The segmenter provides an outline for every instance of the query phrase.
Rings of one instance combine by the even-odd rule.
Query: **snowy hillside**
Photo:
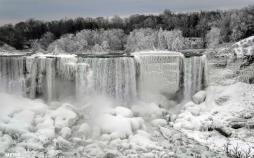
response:
[[[246,55],[254,55],[254,36],[251,36],[238,42],[232,45],[233,52],[238,56],[236,57],[242,57]]]

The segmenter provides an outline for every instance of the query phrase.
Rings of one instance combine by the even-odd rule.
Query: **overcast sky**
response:
[[[254,0],[0,0],[0,25],[12,22],[13,23],[31,18],[33,18],[45,20],[60,19],[65,17],[69,18],[76,17],[85,17],[89,16],[93,17],[100,16],[110,17],[115,15],[126,16],[133,14],[142,13],[160,13],[165,9],[169,9],[173,11],[180,12],[195,11],[217,9],[224,9],[239,8],[250,5],[250,4],[254,4]]]

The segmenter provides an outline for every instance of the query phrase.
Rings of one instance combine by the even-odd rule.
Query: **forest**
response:
[[[247,37],[254,35],[254,5],[240,9],[228,10],[205,11],[185,13],[175,13],[167,9],[163,13],[156,15],[132,15],[126,18],[122,18],[118,15],[111,18],[100,17],[94,18],[86,18],[80,17],[73,19],[64,19],[52,21],[44,21],[32,19],[14,24],[7,24],[0,27],[0,45],[6,44],[19,50],[30,49],[35,49],[50,50],[56,45],[65,51],[83,51],[87,50],[94,51],[119,51],[126,50],[130,51],[149,48],[160,48],[174,50],[192,48],[186,39],[193,38],[197,38],[201,39],[201,48],[213,47],[221,43],[234,42]],[[172,43],[172,39],[176,39],[176,43]],[[71,41],[68,48],[68,42],[64,41]]]

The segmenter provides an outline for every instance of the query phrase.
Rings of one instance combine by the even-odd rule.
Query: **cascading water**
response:
[[[79,58],[79,63],[87,63],[90,67],[93,74],[93,78],[94,88],[96,94],[109,96],[114,98],[119,101],[126,102],[130,102],[136,99],[137,94],[136,89],[136,75],[135,68],[134,59],[130,57],[112,57],[110,58]]]
[[[206,87],[207,81],[207,74],[206,76],[207,68],[206,57],[204,54],[203,56],[200,56],[186,57],[184,59],[184,99],[186,101],[191,100],[192,96],[197,92],[202,89]]]
[[[162,100],[175,99],[177,94],[181,89],[181,80],[182,64],[183,56],[181,53],[175,52],[162,51],[158,51],[154,53],[145,52],[141,53],[134,53],[135,59],[136,59],[139,71],[138,74],[138,86],[140,97],[141,99],[149,101],[156,101],[157,103],[164,104]]]
[[[93,92],[93,85],[94,87],[92,76],[93,78],[93,72],[91,70],[89,65],[85,63],[78,63],[76,69],[76,82],[75,80],[76,86],[76,98],[77,100],[81,100],[86,96],[88,96],[92,94]]]
[[[4,92],[8,92],[22,95],[22,93],[24,90],[25,85],[24,66],[24,58],[21,56],[2,56],[0,59],[0,90]]]
[[[190,100],[193,94],[205,87],[206,81],[206,56],[185,58],[181,53],[164,51],[157,51],[150,53],[134,53],[134,56],[91,56],[79,57],[72,55],[59,56],[55,55],[11,56],[0,56],[0,76],[1,90],[7,92],[17,92],[32,98],[43,98],[47,101],[83,98],[87,96],[96,95],[104,95],[115,99],[124,104],[134,102],[137,98],[148,101],[156,101],[160,104],[162,100],[181,99]]]

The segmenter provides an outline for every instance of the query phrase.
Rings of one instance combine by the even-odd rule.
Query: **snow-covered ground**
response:
[[[252,154],[254,154],[254,136],[253,132],[254,116],[254,85],[243,83],[238,82],[232,85],[220,86],[211,86],[207,88],[206,95],[206,101],[200,104],[196,104],[192,102],[187,103],[184,107],[181,112],[177,117],[174,123],[174,127],[186,133],[189,137],[193,138],[201,143],[206,145],[213,149],[218,151],[222,150],[227,143],[231,143],[230,148],[238,146],[241,151],[246,151],[251,150]],[[231,136],[225,136],[215,129],[221,129]]]
[[[205,101],[199,104],[192,102],[185,104],[179,114],[173,114],[169,111],[152,103],[139,102],[129,107],[120,106],[105,98],[94,98],[93,100],[81,105],[71,105],[67,103],[61,103],[55,102],[48,106],[39,100],[32,100],[17,96],[2,93],[0,94],[1,102],[0,106],[1,110],[0,121],[0,153],[3,156],[9,153],[13,153],[21,157],[30,157],[34,155],[41,157],[115,157],[168,157],[172,156],[181,157],[197,157],[206,155],[208,157],[224,157],[223,152],[225,145],[229,143],[229,149],[238,146],[240,151],[254,150],[254,136],[253,132],[254,112],[254,86],[246,83],[237,82],[229,85],[219,85],[209,86],[206,91],[198,94],[198,99],[204,100],[205,95]],[[233,123],[237,121],[244,124],[241,128],[236,129],[232,128]],[[222,129],[231,136],[229,137],[223,136],[216,128]]]
[[[33,100],[14,95],[4,93],[0,93],[0,157],[10,157],[10,155],[23,158],[37,157],[56,158],[54,157],[111,158],[115,157],[128,158],[136,158],[141,157],[147,158],[178,157],[182,158],[193,157],[226,157],[224,153],[224,148],[227,147],[231,150],[237,150],[247,153],[254,154],[254,85],[240,82],[235,77],[235,71],[227,67],[221,67],[217,68],[213,67],[209,72],[210,86],[203,91],[199,92],[193,97],[193,101],[178,106],[183,108],[177,113],[150,102],[137,102],[126,107],[107,98],[101,97],[91,98],[84,103],[73,105],[66,103],[53,102],[48,105],[40,100]],[[34,56],[48,56],[44,54],[37,54]],[[60,57],[73,57],[70,55],[63,55]],[[253,37],[245,41],[253,41]]]
[[[233,51],[237,56],[238,57],[243,57],[245,55],[254,55],[254,36],[250,36],[250,37],[244,39],[234,44],[233,43],[232,49],[233,47]]]
[[[169,118],[170,114],[164,109],[153,103],[138,103],[130,107],[116,106],[109,100],[105,98],[95,98],[93,102],[89,102],[82,106],[74,106],[67,103],[53,103],[49,106],[38,100],[33,100],[2,93],[0,95],[1,100],[0,131],[0,153],[3,157],[9,154],[14,154],[21,157],[30,157],[34,156],[41,157],[108,157],[112,156],[119,157],[168,157],[172,156],[183,157],[192,157],[206,155],[209,157],[216,157],[220,154],[211,151],[206,147],[191,139],[181,132],[172,128]]]

